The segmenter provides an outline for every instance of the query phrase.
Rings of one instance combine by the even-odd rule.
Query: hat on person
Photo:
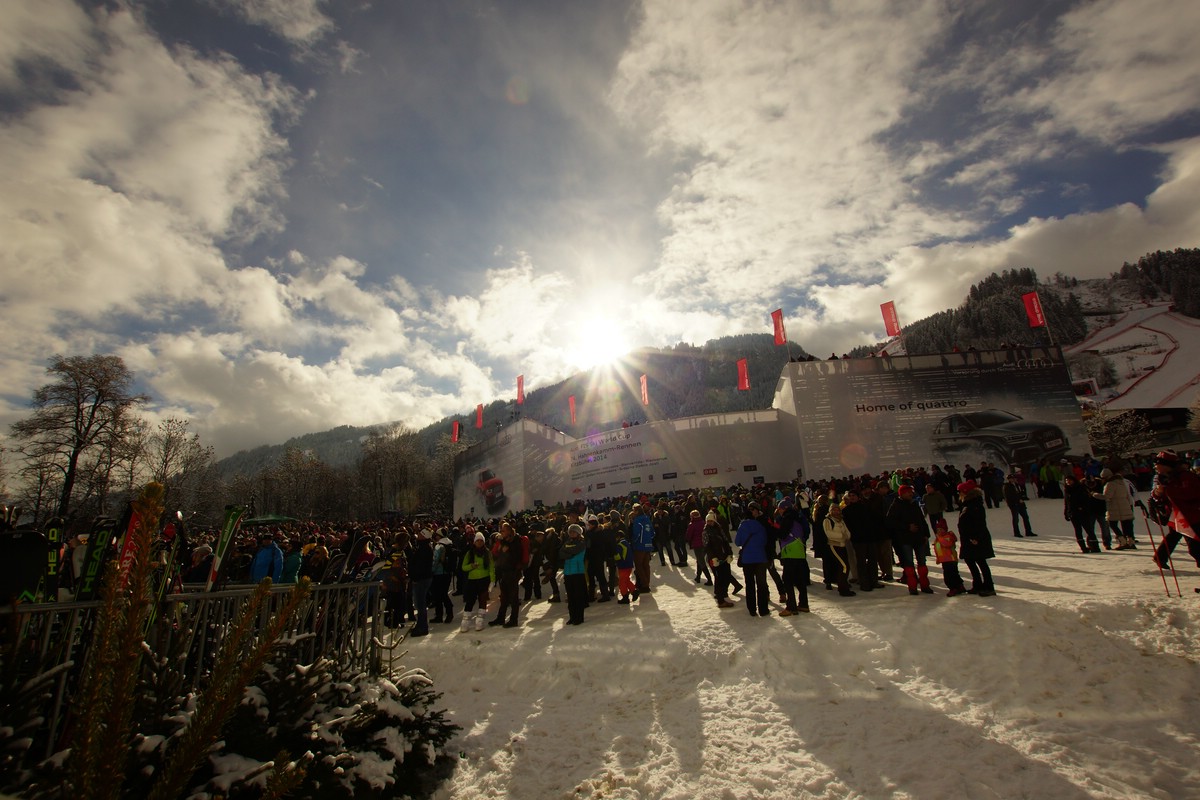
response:
[[[444,536],[438,540],[438,543],[444,545],[451,545],[452,541],[447,537]]]
[[[1156,464],[1161,464],[1171,466],[1176,466],[1180,464],[1180,459],[1177,453],[1172,450],[1168,449],[1159,452],[1155,455],[1154,460]]]
[[[1101,471],[1100,476],[1101,480],[1107,480],[1112,478],[1114,474],[1111,469],[1106,468]]]
[[[784,509],[788,509],[793,507],[794,503],[793,498],[789,496],[785,496],[778,505],[779,508]]]
[[[752,501],[747,504],[747,511],[754,511],[756,510],[761,511],[761,508],[757,502]]]
[[[901,484],[897,490],[898,495],[913,495],[915,491],[913,486],[909,484]]]
[[[474,543],[482,543],[486,542],[486,538],[482,532],[477,532],[474,537]]]
[[[432,530],[428,528],[420,528],[417,532],[417,537],[423,539],[430,539],[432,535]]]
[[[715,513],[710,511],[705,517],[705,522],[717,522],[717,517]]]
[[[579,524],[573,523],[568,526],[567,530],[569,534],[576,535],[582,535],[583,529]]]
[[[969,492],[978,488],[976,482],[972,480],[968,480],[958,484],[957,491],[964,494]]]

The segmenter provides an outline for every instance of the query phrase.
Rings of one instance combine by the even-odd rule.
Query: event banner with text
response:
[[[867,473],[907,466],[993,462],[1007,470],[1018,466],[1027,471],[1035,462],[1088,452],[1088,441],[1061,350],[1041,347],[994,351],[974,351],[926,355],[789,363],[784,373],[799,422],[806,477],[820,477]]]

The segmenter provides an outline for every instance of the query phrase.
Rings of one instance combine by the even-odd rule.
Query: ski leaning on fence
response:
[[[210,591],[221,579],[220,573],[228,550],[236,532],[240,526],[245,510],[244,506],[236,505],[230,505],[226,507],[224,519],[214,554],[211,571],[205,586],[205,592]]]

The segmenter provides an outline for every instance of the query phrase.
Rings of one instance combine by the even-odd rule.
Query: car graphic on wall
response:
[[[939,422],[932,433],[932,444],[937,460],[953,460],[957,458],[976,456],[986,461],[1001,462],[1010,466],[1025,465],[1045,457],[1058,458],[1069,450],[1069,442],[1061,428],[1050,423],[1027,420],[1011,412],[995,409],[950,414]]]
[[[490,469],[485,469],[480,472],[477,490],[482,497],[486,508],[489,512],[498,510],[504,505],[506,499],[502,480]]]

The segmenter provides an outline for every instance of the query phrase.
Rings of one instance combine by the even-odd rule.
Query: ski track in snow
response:
[[[450,748],[463,756],[437,798],[968,798],[1200,798],[1200,679],[1195,565],[1184,557],[1175,560],[1186,596],[1167,598],[1142,533],[1140,550],[1081,556],[1061,515],[1061,501],[1033,500],[1030,507],[1038,539],[1013,539],[1006,509],[988,511],[998,557],[991,562],[999,596],[945,598],[939,568],[929,570],[937,595],[910,597],[900,584],[849,599],[823,589],[816,560],[808,614],[779,619],[773,591],[771,618],[750,618],[743,605],[718,611],[708,587],[693,584],[692,569],[654,566],[654,592],[631,606],[592,604],[580,628],[565,627],[566,604],[525,604],[520,629],[460,633],[455,624],[408,643],[403,663],[427,669],[461,733]]]

